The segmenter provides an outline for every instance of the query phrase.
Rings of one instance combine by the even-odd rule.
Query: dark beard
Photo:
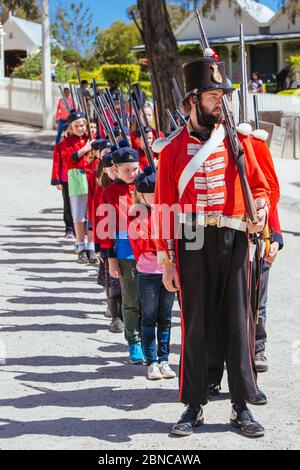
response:
[[[216,123],[220,122],[222,114],[214,115],[208,113],[204,111],[199,103],[198,102],[196,106],[197,120],[199,125],[204,127],[210,130],[214,127]]]

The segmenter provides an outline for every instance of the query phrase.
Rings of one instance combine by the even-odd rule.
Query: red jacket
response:
[[[61,146],[62,142],[60,142],[55,145],[53,152],[52,168],[51,185],[55,186],[61,184],[61,171],[62,165],[61,150]]]
[[[153,215],[151,210],[144,205],[139,206],[142,207],[142,211],[139,215],[137,212],[135,216],[130,216],[130,225],[131,229],[129,232],[129,238],[132,249],[134,254],[134,258],[135,258],[137,262],[141,254],[152,252],[150,253],[156,253],[156,243],[152,236],[151,224]],[[138,210],[139,205],[133,205],[132,209]]]
[[[75,135],[67,136],[61,143],[61,154],[63,162],[67,171],[75,168],[77,169],[81,169],[85,170],[88,163],[86,157],[88,154],[84,155],[81,159],[78,159],[78,154],[77,156],[78,151],[84,147],[88,141],[88,135],[86,135],[79,137]]]
[[[135,150],[139,150],[140,147],[139,146],[137,135],[137,131],[131,131],[130,135],[131,145]],[[152,128],[153,137],[153,141],[157,139],[158,138],[157,136],[156,129],[154,128]],[[159,137],[164,138],[165,136],[163,132],[161,130],[160,132]]]
[[[162,152],[160,156],[156,187],[156,204],[166,204],[169,208],[178,203],[182,212],[197,212],[202,211],[221,214],[228,216],[240,216],[245,214],[246,210],[239,175],[231,153],[228,135],[213,154],[212,153],[187,185],[179,202],[178,183],[184,168],[203,143],[191,135],[185,125],[182,130]],[[240,142],[244,149],[246,160],[246,170],[249,183],[254,199],[264,199],[269,205],[269,186],[257,162],[249,137],[239,135]],[[173,222],[172,214],[169,220],[162,221],[160,213],[160,219],[158,229],[160,239],[157,242],[157,251],[168,251],[167,241],[160,235],[164,224],[170,224],[170,240],[174,239]]]
[[[100,205],[104,204],[109,205],[113,212],[111,220],[110,218],[109,231],[105,225],[106,233],[105,237],[102,232],[101,234],[102,228],[107,219],[106,215],[96,215],[95,220],[95,229],[97,232],[95,242],[100,246],[101,250],[106,250],[112,257],[114,254],[114,248],[117,234],[121,231],[127,233],[129,220],[128,217],[128,212],[132,204],[132,196],[135,188],[134,184],[129,185],[120,180],[117,179],[103,190],[100,200]],[[101,240],[99,237],[100,234]]]
[[[253,136],[250,136],[251,141],[254,151],[256,158],[263,173],[269,185],[270,189],[270,210],[274,209],[277,205],[279,201],[280,197],[280,189],[278,179],[275,170],[271,153],[268,146],[266,142],[259,139]]]
[[[87,207],[88,215],[88,221],[92,221],[93,224],[94,214],[94,200],[97,183],[97,169],[93,170],[88,176],[88,203]]]

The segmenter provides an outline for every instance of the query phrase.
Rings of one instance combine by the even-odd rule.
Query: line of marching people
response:
[[[169,359],[172,313],[176,289],[167,289],[164,276],[172,263],[172,246],[167,250],[171,258],[161,260],[158,256],[159,244],[153,231],[153,208],[163,195],[168,201],[167,185],[177,194],[169,175],[175,168],[167,169],[160,165],[160,154],[167,156],[167,147],[178,138],[183,141],[183,135],[188,134],[181,149],[187,161],[195,153],[197,148],[210,139],[210,133],[198,134],[191,129],[191,120],[165,138],[151,127],[153,115],[151,105],[145,104],[139,111],[143,128],[128,132],[125,139],[121,127],[112,122],[111,129],[115,144],[102,127],[100,134],[98,121],[88,123],[85,114],[76,109],[71,112],[65,125],[63,140],[55,145],[53,157],[52,184],[62,190],[63,195],[66,238],[76,235],[77,263],[99,263],[98,284],[105,288],[109,314],[111,318],[110,331],[116,333],[124,333],[128,346],[130,364],[147,364],[147,379],[154,380],[165,378],[174,378],[176,374],[169,363]],[[255,255],[251,258],[252,270],[251,281],[247,287],[253,316],[248,333],[252,336],[251,361],[257,385],[257,372],[267,372],[268,365],[265,353],[266,339],[266,309],[269,274],[270,268],[283,244],[277,208],[280,192],[272,158],[267,143],[267,135],[264,131],[252,132],[250,126],[242,125],[237,128],[240,141],[246,142],[256,160],[255,164],[264,178],[264,183],[268,189],[268,221],[271,233],[266,241],[271,244],[267,256],[260,238],[247,233],[251,245],[256,246]],[[224,352],[218,343],[218,335],[212,335],[207,341],[207,394],[208,400],[220,393],[224,367]],[[220,175],[213,176],[214,166],[203,165],[204,176],[198,177],[193,190],[200,202],[207,196],[202,191],[223,185]],[[263,405],[268,402],[265,393],[257,386],[256,393],[246,401],[254,405]],[[245,427],[244,435],[251,435],[251,426]],[[147,152],[147,145],[151,149],[152,167]],[[217,164],[215,170],[224,172],[223,165]],[[158,166],[159,190],[155,186]],[[179,426],[183,436],[186,431]],[[187,116],[190,109],[185,108]],[[90,137],[87,132],[89,123]],[[139,224],[134,224],[136,218]]]

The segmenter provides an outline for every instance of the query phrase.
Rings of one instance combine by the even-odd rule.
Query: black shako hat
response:
[[[68,121],[69,125],[76,121],[77,120],[81,119],[85,119],[85,117],[84,113],[80,112],[71,112],[71,113],[68,118]]]
[[[191,96],[206,92],[207,91],[220,89],[227,93],[233,91],[233,88],[230,88],[227,81],[224,62],[217,62],[213,57],[203,57],[189,62],[183,65],[183,68],[186,94],[185,95],[184,100]]]
[[[151,166],[146,166],[144,169],[143,173],[139,174],[135,179],[135,185],[136,191],[140,192],[141,193],[155,193],[156,173],[154,170]]]
[[[112,153],[112,159],[114,164],[128,163],[132,163],[139,162],[139,153],[134,149],[128,146],[128,142],[126,141],[122,141],[120,142],[119,143],[119,148],[113,152]]]

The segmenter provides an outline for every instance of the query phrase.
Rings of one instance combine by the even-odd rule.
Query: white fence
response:
[[[20,79],[3,78],[5,79],[0,79],[0,120],[42,127],[43,123],[43,106],[42,83],[41,81],[36,81]],[[53,126],[55,123],[55,115],[56,105],[60,95],[57,84],[53,84],[53,101],[52,105],[53,113]]]
[[[42,83],[39,81],[32,81],[30,80],[5,78],[0,80],[0,120],[4,120],[12,122],[21,123],[42,127],[43,122]],[[300,113],[300,97],[269,94],[258,94],[258,99],[259,111],[279,111],[287,113]],[[60,96],[57,83],[53,83],[53,124],[56,124],[54,119],[57,102]],[[238,96],[236,91],[233,98],[233,104],[236,118],[238,121]],[[249,117],[254,120],[254,113],[252,95],[249,95]]]
[[[273,112],[277,111],[289,114],[290,113],[296,113],[300,114],[300,97],[296,96],[276,95],[274,94],[262,93],[257,94],[258,98],[258,108],[260,112]],[[233,107],[234,113],[236,120],[238,120],[239,112],[239,102],[238,93],[236,90],[233,95]],[[254,110],[253,95],[249,93],[248,98],[248,108],[249,118],[254,121]]]

